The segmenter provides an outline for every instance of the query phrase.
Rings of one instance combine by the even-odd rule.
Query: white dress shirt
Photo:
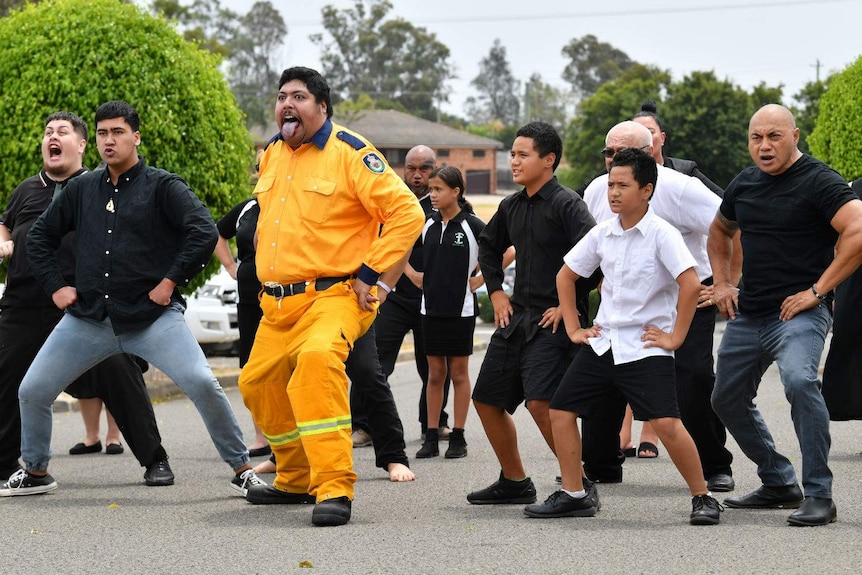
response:
[[[654,356],[673,356],[673,352],[656,347],[645,348],[641,338],[644,326],[654,326],[671,333],[675,322],[679,288],[676,279],[681,273],[695,266],[695,260],[687,248],[679,231],[655,214],[651,206],[644,217],[632,228],[623,231],[618,215],[605,220],[592,229],[564,258],[565,264],[580,277],[590,277],[599,266],[604,274],[601,290],[601,303],[594,323],[602,328],[600,337],[590,339],[590,344],[598,355],[602,355],[612,347],[615,365]]]
[[[722,200],[699,180],[658,164],[658,180],[650,204],[656,215],[673,225],[681,234],[685,243],[696,262],[696,271],[701,282],[712,275],[706,247],[709,229]],[[608,187],[608,175],[604,174],[593,180],[584,192],[584,198],[591,213],[598,223],[615,216],[610,208],[607,195]]]

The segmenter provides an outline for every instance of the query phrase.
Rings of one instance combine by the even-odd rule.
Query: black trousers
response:
[[[42,345],[64,313],[56,308],[29,308],[7,307],[0,311],[0,469],[16,466],[20,457],[21,424],[18,400],[18,389],[25,374]],[[129,447],[142,466],[167,457],[162,445],[151,402],[140,369],[131,356],[120,354],[110,358],[81,377],[91,378],[97,396],[101,398],[114,417]]]
[[[419,303],[417,302],[415,309],[409,309],[391,300],[386,300],[380,307],[378,315],[374,323],[376,335],[376,345],[383,374],[388,378],[392,373],[405,336],[409,331],[413,332],[415,362],[422,386],[419,403],[419,420],[423,434],[427,429],[427,399],[428,363],[424,347],[424,340]],[[448,414],[444,408],[448,401],[449,385],[450,381],[448,374],[444,386],[444,395],[438,427],[448,426]],[[354,412],[355,423],[357,427],[363,427],[361,412]]]
[[[351,410],[358,409],[364,414],[368,431],[372,438],[377,466],[384,469],[390,463],[409,464],[406,454],[403,427],[391,389],[381,367],[376,346],[375,327],[373,323],[368,332],[357,340],[345,363],[346,373],[351,382],[350,398]]]
[[[698,450],[705,479],[720,474],[732,474],[731,467],[733,456],[726,447],[726,430],[711,407],[710,400],[715,381],[713,348],[715,321],[715,308],[710,307],[697,310],[685,341],[675,353],[675,372],[678,402],[682,421],[692,438]],[[620,393],[609,393],[593,417],[582,421],[584,469],[588,477],[609,480],[622,477],[622,463],[625,459],[619,448],[619,432],[624,416],[626,402]]]

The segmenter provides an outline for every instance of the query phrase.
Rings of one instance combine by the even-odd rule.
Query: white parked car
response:
[[[236,304],[238,297],[236,282],[223,267],[220,272],[211,278],[193,294],[186,297],[187,305],[185,320],[190,329],[205,352],[209,353],[234,351],[239,339]]]

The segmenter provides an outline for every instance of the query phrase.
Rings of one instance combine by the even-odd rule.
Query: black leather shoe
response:
[[[503,478],[502,471],[498,480],[486,488],[468,494],[467,499],[469,503],[478,505],[489,504],[530,504],[536,502],[536,490],[534,485],[529,477],[519,481],[515,481]]]
[[[89,446],[82,442],[78,443],[69,449],[69,455],[75,455],[97,453],[102,451],[102,445],[101,440],[94,444]]]
[[[245,496],[247,501],[253,504],[261,504],[265,505],[278,504],[311,504],[315,503],[315,497],[306,493],[292,493],[279,490],[267,484],[249,486]]]
[[[803,501],[804,497],[802,491],[797,485],[779,486],[768,486],[764,485],[754,491],[744,496],[724,499],[724,503],[727,507],[736,508],[753,508],[757,509],[772,508],[798,508]]]
[[[735,482],[732,476],[728,474],[716,474],[708,478],[707,485],[708,490],[712,492],[729,492],[734,490],[735,486]]]
[[[569,495],[562,490],[558,490],[550,495],[543,504],[535,504],[527,505],[524,509],[524,514],[533,518],[590,517],[595,516],[597,509],[594,499],[589,492],[584,496],[579,498],[575,498]]]
[[[350,520],[351,514],[352,502],[347,496],[325,500],[317,504],[312,513],[312,524],[316,526],[337,526],[346,524]]]
[[[815,497],[806,497],[800,507],[789,516],[787,520],[790,525],[795,526],[816,526],[825,525],[837,521],[837,509],[832,499],[819,498]]]
[[[166,486],[173,485],[175,477],[166,459],[160,459],[149,464],[146,469],[144,476],[145,483],[149,486]]]

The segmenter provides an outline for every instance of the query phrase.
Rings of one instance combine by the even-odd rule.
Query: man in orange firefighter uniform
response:
[[[371,325],[377,312],[378,290],[390,290],[379,274],[398,265],[419,236],[425,218],[418,201],[377,150],[361,137],[331,122],[332,110],[329,87],[319,72],[298,66],[283,71],[274,113],[281,132],[269,142],[261,157],[259,179],[254,193],[261,210],[257,230],[257,272],[264,289],[261,301],[263,315],[249,359],[238,382],[245,403],[272,446],[278,466],[273,486],[260,485],[246,494],[250,503],[317,503],[312,514],[313,525],[341,525],[349,522],[356,475],[353,469],[348,383],[344,363],[354,343]]]

